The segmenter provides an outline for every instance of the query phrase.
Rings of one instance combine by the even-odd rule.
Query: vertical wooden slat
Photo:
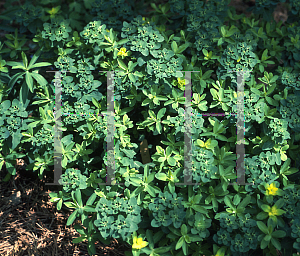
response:
[[[145,138],[140,144],[140,151],[142,159],[142,163],[145,164],[149,163],[151,162],[148,146],[147,140]]]

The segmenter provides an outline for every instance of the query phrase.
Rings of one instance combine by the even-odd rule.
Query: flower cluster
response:
[[[105,239],[108,237],[121,238],[125,241],[133,232],[138,230],[138,225],[141,221],[141,215],[140,217],[141,208],[137,204],[137,200],[133,197],[128,200],[123,198],[118,197],[114,200],[109,200],[103,197],[101,197],[96,206],[97,218],[94,223],[100,232],[101,236]]]
[[[188,8],[187,13],[187,31],[195,32],[195,44],[197,51],[198,57],[203,48],[209,51],[209,50],[213,50],[217,43],[212,40],[219,35],[218,27],[222,25],[224,21],[228,7],[226,1],[209,1],[204,5],[204,1],[193,0],[189,0],[187,4]],[[216,10],[219,13],[216,16]],[[208,20],[207,17],[211,17]]]
[[[80,36],[82,36],[85,41],[85,42],[93,44],[94,42],[99,43],[105,41],[104,35],[106,30],[106,24],[102,24],[102,22],[100,21],[91,21],[85,26],[82,32],[80,32]]]
[[[226,79],[226,77],[230,77],[236,85],[237,84],[236,77],[236,71],[244,71],[244,77],[245,81],[249,81],[250,76],[251,78],[250,72],[258,62],[256,55],[254,54],[252,46],[244,42],[242,43],[238,43],[234,45],[228,45],[222,56],[220,60],[221,67],[218,68],[218,76],[222,79]]]
[[[210,150],[203,148],[196,147],[193,143],[192,145],[192,149],[193,155],[192,160],[193,158],[192,171],[192,175],[195,181],[198,182],[202,182],[206,183],[211,181],[211,177],[212,178],[216,177],[214,176],[218,170],[214,163],[214,159],[213,154]]]
[[[238,217],[238,218],[234,216],[230,216],[226,213],[220,213],[220,224],[221,228],[213,237],[214,241],[218,243],[218,244],[222,244],[226,246],[230,246],[231,252],[247,252],[251,249],[256,249],[258,244],[257,237],[259,233],[257,228],[256,221],[252,219],[250,214],[248,213],[244,216]]]
[[[185,117],[185,111],[183,108],[179,107],[178,110],[178,114],[175,116],[174,117],[170,117],[170,123],[173,127],[174,125],[174,134],[183,136],[185,129],[184,124],[186,120]],[[192,115],[191,122],[192,122],[191,133],[194,138],[198,138],[198,135],[203,132],[203,130],[204,118],[194,109],[192,109],[191,114]]]
[[[159,31],[155,28],[153,24],[151,23],[144,24],[144,21],[141,16],[136,17],[130,23],[124,22],[122,30],[121,37],[129,39],[129,40],[126,44],[127,48],[134,52],[139,52],[145,57],[149,57],[150,53],[154,58],[148,60],[146,70],[149,75],[155,75],[157,79],[155,81],[156,83],[160,79],[166,81],[165,78],[169,78],[176,75],[176,71],[183,70],[182,64],[183,60],[180,58],[173,57],[174,55],[173,51],[166,49],[167,48],[160,49],[164,40],[164,38]],[[146,63],[143,59],[140,60]]]
[[[30,142],[34,148],[33,153],[40,152],[42,148],[46,150],[49,153],[53,153],[54,147],[54,126],[52,126],[48,124],[43,124],[45,125],[40,125],[33,130],[33,132],[34,136],[31,136],[27,142]]]
[[[70,34],[69,34],[72,30],[72,28],[70,26],[68,21],[56,18],[55,18],[51,20],[51,23],[43,23],[44,29],[42,32],[42,38],[45,39],[49,39],[53,42],[56,41],[58,42],[67,40],[69,38]]]
[[[295,186],[294,188],[288,188],[283,196],[284,202],[283,210],[285,210],[284,216],[290,219],[294,219],[297,218],[300,208],[300,193],[299,186]]]
[[[181,64],[182,64],[183,60],[180,58],[171,58],[169,61],[165,60],[166,61],[161,60],[151,59],[151,60],[147,62],[147,72],[149,75],[153,75],[153,73],[156,77],[155,83],[156,83],[160,80],[158,79],[162,79],[166,82],[165,78],[168,78],[172,76],[176,76],[176,71],[182,70],[183,68]]]
[[[20,134],[21,130],[26,130],[27,128],[27,121],[29,120],[23,120],[23,118],[27,118],[28,117],[28,113],[24,104],[17,99],[15,99],[11,102],[10,100],[3,101],[0,105],[0,138],[6,139],[7,138],[11,135],[17,136],[17,134]]]
[[[300,90],[300,77],[297,73],[293,72],[284,71],[282,75],[281,76],[281,81],[286,87],[287,88],[293,88],[295,90]]]
[[[247,128],[248,126],[247,122],[248,123],[255,121],[259,123],[263,122],[265,117],[264,110],[264,108],[265,104],[264,99],[260,98],[260,96],[246,89],[244,92],[244,115],[246,126]],[[237,100],[236,95],[231,102],[227,103],[232,109],[233,112],[237,112]]]
[[[197,212],[195,213],[197,214],[189,216],[188,222],[191,227],[191,233],[194,234],[199,235],[202,239],[206,238],[210,236],[210,233],[208,229],[211,227],[212,220],[211,219],[207,219],[204,214]]]
[[[180,228],[186,215],[184,208],[184,206],[180,202],[184,199],[181,197],[177,197],[177,195],[175,192],[173,195],[166,191],[165,193],[160,192],[158,196],[149,204],[149,209],[152,213],[154,218],[151,222],[151,226],[154,227],[158,227],[162,226],[166,227],[172,224],[173,223],[174,228]]]
[[[77,125],[76,124],[86,120],[86,117],[87,109],[76,109],[75,105],[73,108],[68,102],[65,102],[62,109],[63,109],[63,116],[65,116],[62,119],[63,124],[66,126],[69,124]],[[88,108],[90,107],[86,105],[83,107]],[[84,112],[81,114],[77,112],[77,111]]]
[[[74,191],[79,188],[80,189],[86,189],[87,187],[87,183],[86,185],[87,178],[85,175],[81,174],[81,171],[77,169],[72,168],[68,168],[65,173],[61,175],[61,180],[58,180],[61,182],[59,183],[63,185],[63,190],[68,193],[69,192],[74,190]]]
[[[75,61],[74,59],[69,56],[65,55],[61,55],[63,56],[59,56],[56,62],[54,62],[55,67],[59,69],[61,71],[70,71],[72,73],[76,73],[77,71],[77,70],[74,63]]]
[[[299,112],[300,106],[300,91],[295,91],[295,93],[294,94],[290,94],[287,98],[280,101],[280,107],[278,107],[281,115],[282,115],[282,118],[288,121],[289,127],[292,131],[299,132],[300,130],[300,110]]]
[[[296,238],[296,242],[294,242],[293,247],[299,251],[300,249],[300,219],[298,215],[293,221],[291,229],[292,230],[291,235],[292,238]],[[299,208],[298,209],[299,211]]]
[[[261,152],[259,156],[254,156],[251,158],[247,157],[247,153],[245,159],[245,174],[250,176],[249,177],[246,181],[250,183],[254,182],[254,185],[248,186],[250,185],[246,185],[245,189],[248,191],[252,191],[252,190],[257,188],[260,183],[264,182],[268,183],[271,181],[276,179],[277,175],[276,171],[273,166],[276,164],[280,166],[281,162],[280,154],[268,151],[265,153],[266,152]]]
[[[288,121],[282,119],[276,118],[272,118],[268,127],[268,132],[266,135],[270,136],[275,143],[280,144],[284,142],[286,140],[291,138],[290,135],[290,133],[288,131]]]

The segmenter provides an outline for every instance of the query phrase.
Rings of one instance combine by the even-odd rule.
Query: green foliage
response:
[[[80,170],[76,170],[73,168],[68,168],[65,173],[62,176],[61,175],[63,188],[65,192],[75,191],[77,188],[82,189],[86,189],[87,187],[86,183],[87,177],[81,174]]]
[[[83,0],[75,1],[45,0],[28,2],[16,7],[5,4],[0,27],[7,32],[0,46],[0,168],[6,171],[5,181],[16,175],[15,162],[17,158],[25,158],[29,163],[25,170],[36,172],[40,179],[54,169],[55,151],[61,151],[62,173],[59,192],[49,194],[59,210],[72,210],[66,225],[73,225],[80,235],[72,241],[76,243],[87,241],[89,255],[96,255],[95,242],[109,243],[111,237],[133,246],[128,255],[246,255],[262,254],[267,256],[276,255],[276,248],[289,256],[300,250],[299,221],[300,200],[299,189],[300,94],[299,89],[299,4],[295,1],[256,1],[250,16],[238,15],[228,1],[170,0],[163,4],[147,1],[134,2],[121,0]],[[245,182],[253,185],[231,185],[237,178],[237,145],[237,120],[244,117],[244,156]],[[106,92],[112,88],[114,96],[114,155],[106,154],[109,116],[107,106],[111,103]],[[278,2],[285,3],[289,10],[287,23],[275,22],[272,13]],[[139,146],[146,137],[151,158],[150,163],[142,163]],[[187,71],[191,71],[191,110],[184,107],[186,102]],[[243,102],[238,102],[237,71],[246,71],[243,76]],[[188,116],[191,124],[190,152],[186,152],[186,123]],[[55,143],[59,112],[61,115],[61,141]],[[110,176],[107,166],[114,168],[112,186],[105,184]],[[113,71],[113,86],[108,86],[108,71]],[[56,109],[55,101],[61,93],[61,109]],[[193,186],[183,183],[190,179]],[[45,73],[51,70],[61,74]],[[188,164],[185,152],[191,158]]]

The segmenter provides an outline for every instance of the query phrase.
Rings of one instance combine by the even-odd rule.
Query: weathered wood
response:
[[[151,162],[148,146],[147,140],[145,138],[140,144],[140,151],[142,159],[142,163],[145,164],[149,163]]]

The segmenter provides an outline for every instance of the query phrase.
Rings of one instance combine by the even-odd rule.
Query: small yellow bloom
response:
[[[106,29],[106,32],[110,32],[110,30],[108,29]]]
[[[134,237],[133,239],[133,243],[132,248],[135,249],[140,249],[146,247],[148,244],[148,242],[142,240],[144,239],[140,238]]]
[[[145,25],[147,23],[149,24],[151,22],[148,22],[150,21],[146,22],[146,18],[144,17],[142,17],[142,20],[145,21],[142,25]]]
[[[185,88],[185,84],[189,83],[187,82],[189,81],[183,78],[178,77],[177,79],[178,83],[178,87],[182,90],[186,89]]]
[[[241,58],[240,56],[239,59],[238,58],[237,62],[240,62]]]
[[[53,8],[47,11],[47,13],[49,13],[51,18],[55,17],[56,13],[57,15],[58,13],[61,8],[60,6],[56,6],[58,7],[53,7]]]
[[[279,215],[276,207],[277,206],[273,206],[269,212],[269,216],[271,216],[269,217]]]
[[[128,56],[128,53],[126,52],[126,48],[122,47],[118,53],[117,55],[120,56],[118,55],[123,56]]]
[[[266,195],[277,195],[278,188],[276,187],[275,183],[271,183],[273,184],[268,185],[270,184],[267,184],[266,193]]]

